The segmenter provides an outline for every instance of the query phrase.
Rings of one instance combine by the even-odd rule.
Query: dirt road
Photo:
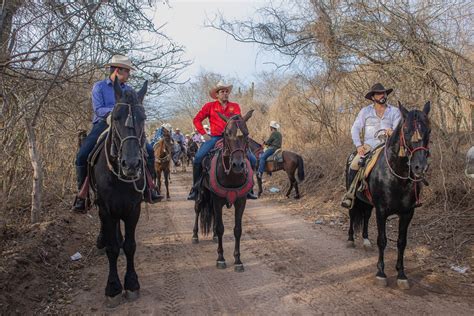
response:
[[[216,314],[384,314],[431,314],[472,315],[474,304],[472,297],[440,294],[435,287],[431,287],[425,271],[407,259],[407,272],[413,288],[406,291],[399,290],[396,285],[395,259],[393,251],[388,251],[386,265],[389,285],[386,289],[374,285],[375,266],[377,259],[377,251],[365,251],[360,247],[349,250],[339,231],[305,221],[299,215],[291,215],[283,206],[268,200],[249,201],[244,216],[243,235],[241,248],[242,260],[246,269],[244,273],[233,272],[233,209],[225,211],[225,235],[224,246],[228,269],[219,271],[215,266],[216,246],[209,237],[201,237],[201,242],[197,245],[190,243],[194,217],[193,204],[185,200],[190,180],[190,174],[173,175],[171,201],[159,203],[150,208],[149,215],[144,211],[140,220],[137,235],[138,244],[136,258],[137,271],[141,284],[141,298],[132,302],[125,302],[113,309],[104,308],[104,289],[107,273],[107,265],[105,256],[98,259],[83,274],[84,286],[76,292],[69,308],[70,312],[91,314],[182,314],[193,315]],[[119,259],[123,276],[125,259],[122,255]]]

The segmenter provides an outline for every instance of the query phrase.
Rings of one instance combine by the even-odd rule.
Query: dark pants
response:
[[[93,124],[92,129],[84,140],[76,156],[75,165],[79,167],[83,167],[87,165],[87,159],[90,153],[93,149],[100,135],[106,130],[108,126],[104,120],[102,120]]]

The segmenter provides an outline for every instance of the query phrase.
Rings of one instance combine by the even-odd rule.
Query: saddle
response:
[[[249,191],[253,188],[253,170],[251,166],[250,161],[246,158],[247,169],[248,173],[245,181],[241,186],[235,187],[225,187],[219,182],[217,174],[217,166],[219,159],[222,159],[223,149],[223,141],[221,138],[203,161],[203,173],[201,177],[201,186],[203,185],[216,195],[227,200],[226,206],[230,208],[235,202],[239,198],[245,197]],[[204,175],[209,175],[208,178]],[[204,181],[208,179],[208,182]]]
[[[372,204],[372,197],[368,187],[367,180],[377,161],[380,154],[385,147],[385,144],[381,144],[368,153],[367,153],[365,157],[362,165],[358,173],[358,181],[356,184],[356,196],[361,200],[368,204]],[[358,152],[353,152],[347,161],[349,166]]]
[[[280,148],[276,150],[272,155],[268,157],[266,161],[269,162],[283,162],[283,150]]]

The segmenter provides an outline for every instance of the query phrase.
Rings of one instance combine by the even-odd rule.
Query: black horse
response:
[[[211,227],[215,227],[218,239],[218,256],[216,266],[220,269],[226,268],[226,263],[223,254],[223,242],[224,226],[222,216],[222,209],[225,204],[228,208],[233,204],[235,208],[235,218],[234,235],[235,239],[234,258],[234,271],[243,273],[244,267],[240,259],[240,241],[242,230],[242,217],[246,206],[247,194],[253,185],[252,169],[247,157],[248,143],[248,130],[245,122],[252,116],[253,111],[249,111],[244,117],[238,115],[228,118],[219,113],[220,117],[227,123],[223,134],[223,144],[221,149],[217,149],[214,155],[213,163],[209,163],[209,159],[202,161],[207,171],[202,180],[198,198],[195,203],[196,219],[193,234],[193,242],[198,243],[198,219],[200,215],[201,229],[204,234],[209,234]]]
[[[366,241],[368,237],[367,227],[373,205],[376,209],[376,217],[378,233],[377,243],[379,250],[376,279],[380,285],[387,286],[386,275],[384,271],[384,251],[387,243],[386,230],[386,221],[388,216],[395,214],[399,216],[399,231],[397,244],[398,256],[396,267],[398,272],[397,283],[400,288],[408,290],[409,284],[404,269],[404,252],[406,247],[408,227],[413,216],[415,207],[420,206],[420,196],[422,183],[428,184],[424,178],[428,167],[430,128],[430,122],[428,116],[430,109],[430,101],[424,105],[423,111],[415,110],[409,111],[399,102],[402,118],[398,126],[386,142],[385,147],[378,158],[373,169],[367,178],[367,189],[365,193],[357,192],[357,196],[353,206],[349,211],[350,217],[349,243],[354,243],[354,229],[359,227],[363,224],[363,237]],[[349,174],[347,166],[346,171],[346,180]]]
[[[91,171],[91,183],[96,196],[95,202],[99,208],[99,215],[101,223],[101,230],[99,235],[98,244],[104,243],[109,263],[109,273],[105,293],[109,307],[120,304],[123,288],[125,288],[125,298],[134,299],[138,297],[140,287],[134,265],[134,256],[136,248],[135,231],[140,214],[140,206],[145,188],[145,140],[144,125],[146,117],[142,102],[147,89],[147,81],[137,94],[132,90],[122,90],[116,78],[114,85],[116,104],[111,114],[111,125],[104,145],[98,155],[97,160]],[[117,270],[117,260],[121,246],[126,256],[127,266],[123,287],[120,281]],[[120,220],[124,221],[125,231],[125,239],[121,243]]]
[[[189,166],[189,164],[193,162],[195,156],[199,148],[198,144],[191,139],[190,139],[187,145],[187,166]]]

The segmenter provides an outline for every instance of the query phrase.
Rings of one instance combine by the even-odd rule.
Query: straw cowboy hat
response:
[[[129,69],[134,70],[133,66],[130,60],[127,56],[119,55],[113,55],[113,56],[110,62],[105,65],[107,67],[113,66],[116,67],[125,68]]]
[[[209,91],[209,95],[214,99],[217,99],[217,92],[220,90],[224,89],[228,89],[230,93],[232,91],[233,85],[224,84],[224,83],[220,81],[219,83]]]
[[[172,127],[169,123],[165,123],[161,125],[161,127],[167,129],[165,130],[171,131]]]
[[[280,128],[280,124],[275,121],[271,121],[270,123],[270,127],[272,127],[276,129],[279,129]]]
[[[370,91],[365,95],[365,98],[371,100],[372,102],[372,98],[375,93],[386,93],[388,97],[388,95],[394,90],[392,89],[385,89],[385,88],[381,83],[377,83],[372,86]]]
[[[205,129],[209,129],[209,127],[206,123],[205,125],[203,125],[204,130]]]
[[[181,131],[180,128],[176,127],[178,128],[175,128],[175,131]]]

